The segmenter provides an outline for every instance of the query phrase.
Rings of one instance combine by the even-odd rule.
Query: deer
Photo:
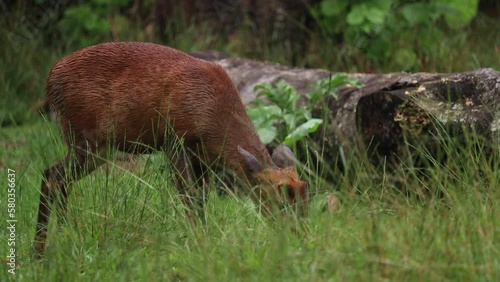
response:
[[[182,202],[188,211],[202,209],[206,199],[199,200],[200,191],[205,191],[207,184],[207,168],[215,171],[226,170],[247,185],[241,185],[264,214],[271,214],[284,204],[295,206],[301,215],[307,209],[308,195],[307,183],[300,179],[296,168],[294,155],[288,147],[280,144],[271,154],[260,140],[247,114],[235,85],[222,66],[216,63],[196,58],[178,50],[166,46],[144,42],[110,42],[95,45],[78,50],[62,58],[53,66],[46,79],[46,102],[59,125],[67,151],[66,156],[44,170],[41,183],[40,196],[33,251],[38,258],[44,255],[51,209],[54,204],[59,216],[64,217],[71,184],[92,172],[105,161],[107,148],[134,154],[150,153],[157,150],[165,152],[175,172],[173,178]],[[172,149],[176,143],[182,150]]]

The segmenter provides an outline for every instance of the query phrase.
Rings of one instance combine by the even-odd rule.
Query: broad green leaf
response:
[[[368,8],[365,18],[372,24],[375,25],[381,25],[384,23],[386,14],[385,12],[379,9],[374,7],[372,7]]]
[[[282,114],[282,110],[278,107],[274,105],[270,105],[268,106],[264,106],[247,108],[246,113],[247,111],[247,114],[254,123],[256,122],[259,124],[266,120],[279,117]]]
[[[281,109],[273,105],[268,106],[251,108],[247,108],[247,113],[253,124],[262,142],[266,144],[272,142],[278,133],[276,128],[273,123],[280,119],[276,118],[281,114]]]
[[[316,131],[321,123],[324,121],[320,119],[311,119],[306,122],[302,124],[299,126],[285,138],[284,143],[285,145],[290,146],[292,145],[297,141],[302,139],[309,134]]]
[[[451,27],[457,28],[466,25],[476,16],[477,12],[478,4],[478,0],[435,0],[436,5],[438,9],[442,10],[446,21]]]
[[[276,137],[278,134],[276,127],[269,121],[268,123],[263,123],[261,127],[257,128],[257,133],[262,143],[267,144],[271,143]]]
[[[287,128],[290,129],[295,129],[297,122],[297,115],[294,113],[291,113],[283,115],[283,119],[285,122]]]
[[[348,24],[354,26],[361,25],[365,20],[367,10],[366,5],[362,4],[358,4],[360,5],[354,5],[352,9],[348,14],[346,19]]]
[[[421,3],[412,3],[404,6],[401,10],[401,12],[406,21],[412,26],[419,24],[430,24],[431,22],[431,14],[432,12],[429,8],[428,10],[429,4]]]

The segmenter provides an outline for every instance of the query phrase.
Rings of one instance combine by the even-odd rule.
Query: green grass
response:
[[[449,161],[446,166],[437,165],[428,169],[426,178],[418,177],[410,165],[398,175],[408,174],[404,186],[409,192],[427,188],[442,191],[441,196],[420,198],[402,193],[388,178],[365,174],[363,164],[354,162],[351,168],[356,178],[338,175],[338,186],[311,183],[313,198],[310,214],[306,217],[308,232],[298,236],[283,224],[265,220],[247,199],[212,194],[208,203],[206,228],[189,226],[165,167],[166,157],[161,153],[139,156],[136,166],[118,162],[107,164],[74,185],[70,195],[67,223],[51,220],[46,256],[41,262],[31,258],[30,251],[34,231],[42,170],[65,154],[65,150],[55,126],[50,122],[40,121],[21,127],[3,128],[0,134],[0,151],[1,183],[5,188],[7,167],[16,170],[17,183],[16,198],[16,239],[18,266],[15,277],[9,274],[5,265],[0,268],[0,280],[39,281],[151,280],[158,281],[368,281],[498,281],[500,277],[500,214],[498,208],[500,197],[500,176],[497,157],[492,165],[472,153]],[[342,201],[341,207],[333,214],[322,211],[325,190],[334,192]],[[2,189],[0,194],[2,213],[6,219],[6,190]],[[7,243],[1,239],[0,257],[7,257]],[[0,226],[3,235],[6,228],[6,221],[2,219]]]
[[[133,281],[137,280],[170,281],[416,281],[500,281],[500,177],[498,148],[493,151],[492,161],[487,161],[471,144],[460,145],[444,137],[444,147],[450,158],[443,164],[430,157],[426,171],[417,170],[412,163],[407,163],[390,175],[370,167],[365,159],[356,157],[350,158],[345,174],[330,169],[330,164],[320,163],[320,167],[334,183],[326,182],[314,175],[302,174],[309,180],[312,196],[311,210],[306,219],[307,233],[299,235],[290,231],[285,222],[277,223],[263,218],[246,198],[212,194],[208,203],[206,226],[191,227],[188,223],[166,167],[167,159],[162,153],[138,157],[137,165],[121,162],[111,162],[73,185],[69,200],[67,223],[50,222],[46,257],[40,261],[32,259],[30,250],[34,234],[42,171],[66,153],[55,124],[43,120],[29,110],[38,98],[43,97],[44,80],[52,65],[66,53],[62,42],[43,43],[41,33],[13,49],[6,39],[0,45],[0,125],[0,161],[0,186],[7,187],[7,168],[16,170],[16,241],[18,266],[14,276],[8,273],[6,265],[0,263],[0,281]],[[462,45],[457,43],[461,37],[444,38],[439,54],[429,54],[420,71],[458,72],[481,67],[498,68],[498,31],[490,28],[498,25],[498,19],[480,18],[467,30],[469,39]],[[189,27],[179,33],[167,44],[185,51],[215,49],[238,55],[288,64],[291,55],[280,45],[268,44],[248,33],[242,32],[230,38],[194,27]],[[374,69],[360,51],[333,44],[318,34],[313,34],[304,56],[299,55],[299,65],[351,72],[378,71],[400,71],[389,64],[381,69]],[[0,189],[0,258],[7,257],[7,189]],[[326,191],[335,193],[342,201],[340,208],[332,214],[323,211]],[[0,36],[5,39],[10,31],[0,28]]]

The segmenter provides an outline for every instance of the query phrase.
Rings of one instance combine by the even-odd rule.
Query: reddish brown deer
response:
[[[222,67],[214,63],[195,58],[177,50],[151,43],[122,42],[100,44],[77,51],[65,57],[55,64],[46,79],[46,101],[59,121],[68,151],[66,157],[45,170],[43,175],[34,246],[34,252],[41,256],[44,251],[51,205],[56,201],[62,216],[66,207],[70,183],[90,173],[101,164],[106,147],[113,147],[119,150],[132,153],[146,153],[152,150],[164,150],[176,168],[176,185],[188,209],[196,209],[193,196],[206,185],[204,168],[217,169],[226,168],[254,189],[246,189],[267,214],[277,206],[288,203],[303,211],[307,205],[307,184],[300,179],[294,166],[293,155],[287,147],[280,146],[270,155],[260,140],[246,113],[235,86]],[[182,140],[182,150],[172,150],[174,141]]]

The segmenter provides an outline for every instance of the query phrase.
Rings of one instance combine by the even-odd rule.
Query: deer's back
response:
[[[50,72],[46,84],[47,100],[52,110],[59,115],[67,143],[69,135],[73,135],[75,139],[84,139],[99,143],[109,142],[111,136],[118,147],[127,150],[127,142],[140,142],[153,147],[161,145],[164,141],[166,127],[170,125],[177,134],[184,137],[189,141],[195,142],[203,136],[208,136],[228,125],[228,119],[239,119],[244,110],[236,89],[224,70],[216,64],[195,58],[174,49],[150,43],[105,43],[80,50],[61,59]],[[244,123],[248,123],[247,117],[243,115]]]

